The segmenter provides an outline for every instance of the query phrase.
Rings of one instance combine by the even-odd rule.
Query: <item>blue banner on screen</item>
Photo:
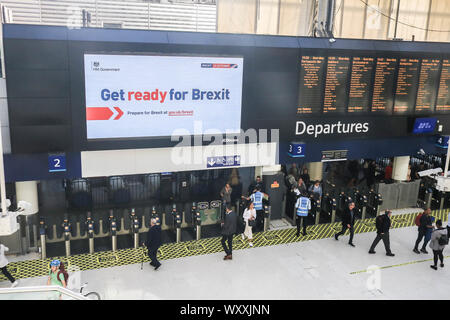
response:
[[[67,170],[66,167],[66,158],[65,154],[49,154],[48,159],[49,172],[64,172]]]
[[[162,55],[125,55],[103,54],[84,54],[87,139],[98,139],[148,137],[168,137],[174,135],[199,135],[211,132],[229,133],[239,133],[241,128],[241,114],[243,67],[243,57],[166,56]]]
[[[413,129],[413,133],[417,134],[422,133],[430,133],[434,131],[436,126],[437,120],[436,118],[417,118],[415,121]]]
[[[236,166],[240,166],[240,157],[239,155],[235,155],[233,156],[223,156],[211,157],[207,157],[207,168],[216,168],[221,167]]]

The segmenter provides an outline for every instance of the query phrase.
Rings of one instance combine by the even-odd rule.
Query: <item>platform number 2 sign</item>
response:
[[[49,172],[62,172],[66,171],[66,158],[65,154],[49,154],[48,161],[49,168]]]

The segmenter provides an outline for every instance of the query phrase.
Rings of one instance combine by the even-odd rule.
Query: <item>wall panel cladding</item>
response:
[[[70,86],[68,45],[66,41],[55,40],[5,39],[4,44],[5,51],[7,92],[11,139],[12,153],[33,153],[55,151],[70,151],[72,146],[70,95]]]

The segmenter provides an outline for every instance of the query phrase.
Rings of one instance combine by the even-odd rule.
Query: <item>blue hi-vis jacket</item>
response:
[[[299,216],[303,217],[308,216],[308,213],[311,208],[311,204],[310,199],[302,196],[302,197],[299,198],[296,203],[295,206],[297,209],[296,213],[298,217]]]
[[[257,210],[263,210],[263,203],[262,203],[264,195],[260,192],[258,191],[254,193],[250,196],[250,198],[254,205],[254,208]]]

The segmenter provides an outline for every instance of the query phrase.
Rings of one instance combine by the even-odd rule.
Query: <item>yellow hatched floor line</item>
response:
[[[116,251],[117,252],[108,251],[96,252],[92,254],[81,254],[68,257],[55,257],[42,260],[31,260],[8,263],[8,270],[17,279],[45,276],[49,271],[49,264],[51,260],[57,258],[64,262],[68,270],[89,270],[141,263],[140,261],[149,262],[146,249],[138,248],[139,249],[130,248]],[[307,236],[296,237],[296,227],[257,233],[253,235],[253,247],[260,247],[269,246],[330,238],[337,232],[341,231],[341,222],[307,226]],[[176,243],[165,244],[160,247],[158,258],[164,260],[222,252],[220,237]],[[404,214],[392,216],[392,229],[414,226],[417,213]],[[355,233],[375,232],[375,218],[361,220],[357,220],[355,227]],[[233,250],[241,250],[250,248],[247,240],[242,240],[240,234],[233,237]],[[432,211],[432,215],[437,219],[446,220],[449,209]],[[6,281],[6,277],[1,273],[0,281]],[[350,234],[347,229],[345,235]]]

